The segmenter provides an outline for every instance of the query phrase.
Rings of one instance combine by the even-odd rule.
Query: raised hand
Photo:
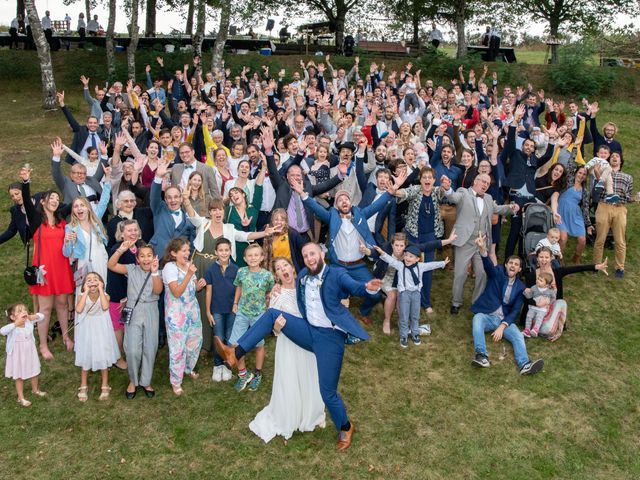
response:
[[[59,91],[61,92],[56,92],[56,97],[58,102],[61,107],[64,107],[65,103],[65,92],[63,91]]]
[[[486,251],[486,236],[483,232],[479,232],[479,234],[477,238],[476,238],[474,242],[475,244],[478,248],[481,253],[487,252]]]
[[[64,151],[62,142],[60,138],[61,137],[57,137],[51,145],[53,157],[60,157]]]
[[[193,276],[197,271],[197,267],[191,262],[188,264],[187,273],[189,276]]]
[[[154,273],[158,272],[159,268],[159,259],[157,255],[156,255],[153,260],[151,265],[151,269],[152,273]]]
[[[243,227],[248,227],[251,223],[253,217],[248,217],[245,212],[241,220]]]
[[[450,188],[451,190],[451,181],[447,176],[443,175],[440,180],[440,185],[443,190],[448,191]]]
[[[80,80],[84,87],[88,89],[89,88],[90,78],[83,75],[81,75]]]
[[[161,178],[165,176],[168,172],[169,168],[169,163],[168,161],[163,159],[159,159],[158,162],[158,166],[155,173],[155,176]]]

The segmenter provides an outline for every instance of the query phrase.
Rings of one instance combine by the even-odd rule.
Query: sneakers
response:
[[[520,375],[533,375],[539,372],[543,369],[544,363],[544,359],[539,359],[532,362],[530,361],[523,365],[520,371]]]
[[[484,355],[480,353],[476,353],[474,360],[471,361],[471,365],[475,367],[482,368],[486,368],[490,367],[490,363],[487,357]]]
[[[213,366],[212,380],[215,382],[221,382],[223,377],[223,365]]]
[[[234,387],[237,392],[241,392],[242,391],[249,385],[251,381],[254,377],[253,373],[248,372],[246,375],[242,376],[238,376],[238,378],[234,386]]]
[[[412,335],[411,338],[415,346],[417,346],[421,345],[421,340],[419,334],[414,334],[416,335]]]
[[[531,332],[529,328],[525,328],[522,332],[523,336],[526,338],[531,338]]]
[[[400,344],[401,348],[407,348],[408,346],[408,339],[406,338],[400,338]]]
[[[539,333],[538,329],[534,328],[530,330],[531,337],[536,338],[538,337],[538,333]]]
[[[621,279],[624,278],[624,270],[622,269],[616,269],[615,274],[615,278]]]
[[[615,194],[605,195],[604,202],[607,203],[614,203],[612,204],[618,203],[620,202],[620,198],[619,195]]]
[[[222,371],[221,369],[222,375],[222,381],[228,381],[232,379],[233,375],[232,371],[224,365],[222,365]]]
[[[419,334],[422,335],[427,335],[427,336],[431,334],[431,329],[430,324],[423,324],[419,326]]]
[[[255,374],[248,387],[250,391],[255,391],[257,390],[261,383],[262,378],[262,374]]]
[[[604,182],[600,180],[595,184],[594,189],[596,192],[601,193],[604,191],[605,187],[605,186]]]

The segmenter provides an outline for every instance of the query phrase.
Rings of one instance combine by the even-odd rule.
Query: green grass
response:
[[[515,47],[515,53],[518,64],[519,63],[534,65],[544,65],[545,63],[546,50],[543,48],[521,48]],[[456,46],[445,46],[440,49],[447,54],[450,58],[455,58],[456,54]],[[599,65],[599,56],[594,54],[590,63],[594,65]]]
[[[349,479],[632,479],[640,477],[638,453],[640,339],[639,310],[638,210],[636,205],[629,206],[627,276],[623,281],[580,273],[567,279],[565,293],[569,306],[569,331],[555,344],[535,339],[527,342],[531,358],[544,357],[546,370],[532,378],[521,378],[516,371],[510,346],[505,361],[497,360],[502,346],[489,344],[494,367],[486,371],[474,371],[469,365],[473,350],[468,310],[455,318],[447,314],[451,291],[451,275],[436,271],[433,292],[436,314],[432,320],[433,334],[423,346],[400,351],[396,335],[384,338],[377,323],[370,342],[347,348],[340,388],[357,429],[354,445],[345,455],[334,452],[335,431],[329,421],[326,429],[294,436],[286,445],[278,438],[266,446],[249,431],[248,422],[269,401],[273,359],[273,341],[268,341],[265,380],[259,392],[236,394],[230,385],[210,382],[211,362],[200,362],[201,379],[185,382],[185,396],[174,398],[167,381],[167,349],[159,351],[154,380],[158,395],[150,401],[140,394],[133,402],[123,399],[127,375],[114,369],[110,377],[114,395],[109,402],[98,402],[98,376],[91,376],[90,400],[82,405],[74,398],[81,374],[73,365],[73,355],[63,351],[58,338],[54,345],[55,362],[43,364],[42,386],[50,395],[27,409],[17,407],[13,382],[5,378],[0,383],[2,448],[0,452],[0,478],[80,478]],[[60,111],[45,113],[39,109],[39,77],[28,81],[4,82],[0,97],[0,185],[16,180],[18,167],[28,161],[34,166],[35,190],[52,185],[49,174],[50,140],[57,134],[70,141],[70,132]],[[629,172],[638,176],[640,108],[629,104],[601,102],[600,118],[618,123]],[[0,247],[0,305],[28,298],[21,276],[25,255],[16,239]],[[86,110],[79,86],[67,92],[68,102],[81,119]],[[1,224],[7,224],[9,200],[6,194],[0,196]],[[0,342],[0,361],[4,363],[4,340]]]

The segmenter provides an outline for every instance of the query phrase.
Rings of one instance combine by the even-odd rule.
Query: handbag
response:
[[[32,242],[29,240],[27,241],[26,250],[26,265],[24,270],[23,275],[25,281],[29,286],[33,286],[38,285],[38,275],[40,263],[40,244],[41,246],[40,234],[38,234],[38,257],[37,261],[38,265],[29,265],[30,243]]]
[[[133,312],[139,301],[146,285],[151,275],[151,272],[149,272],[146,277],[141,288],[133,307],[123,307],[120,318],[120,323],[124,325],[128,325],[131,320]]]

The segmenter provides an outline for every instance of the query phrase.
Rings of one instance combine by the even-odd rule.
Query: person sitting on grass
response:
[[[512,344],[516,361],[521,375],[532,375],[542,370],[545,362],[541,359],[530,361],[527,352],[523,336],[514,322],[520,312],[523,302],[524,285],[518,277],[522,267],[522,262],[519,256],[511,256],[507,258],[504,267],[494,265],[488,256],[486,241],[486,235],[480,233],[475,242],[478,248],[488,280],[485,290],[472,305],[471,309],[474,314],[472,327],[475,353],[475,357],[471,363],[473,367],[486,368],[490,367],[485,340],[485,332],[492,332],[493,341],[499,342],[503,337]]]

